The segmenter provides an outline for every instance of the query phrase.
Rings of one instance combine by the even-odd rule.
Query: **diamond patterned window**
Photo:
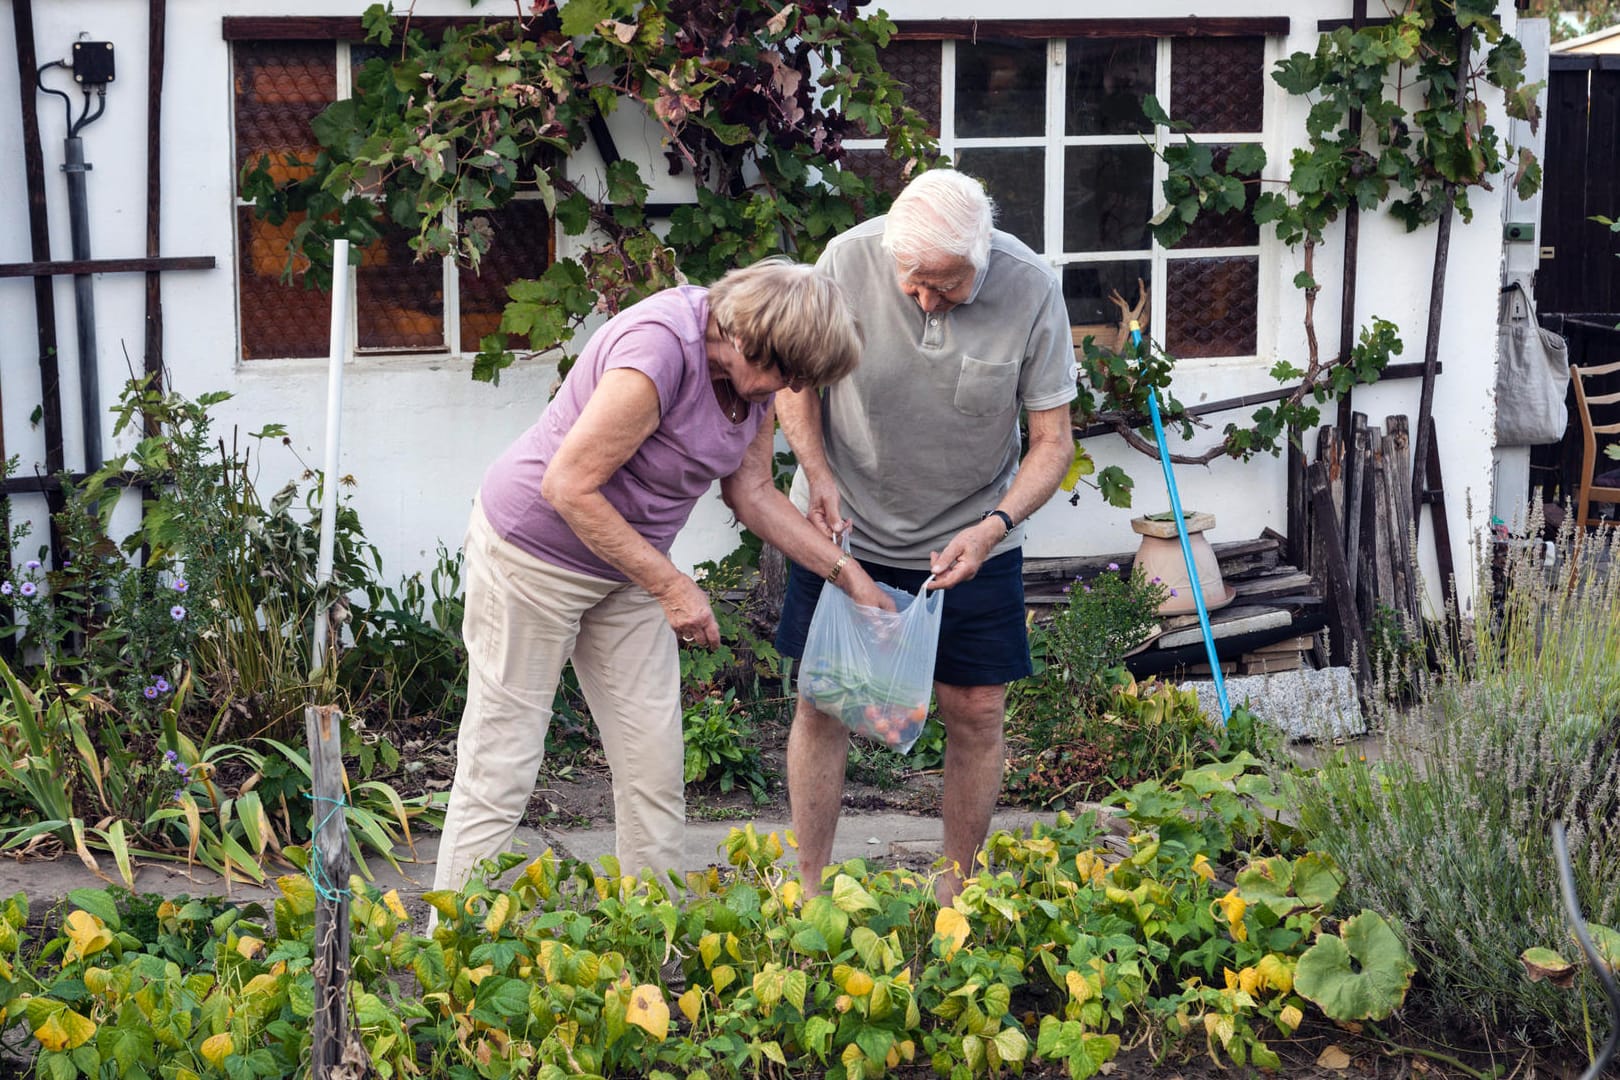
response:
[[[1235,145],[1265,139],[1265,37],[1105,37],[1083,21],[1043,25],[1069,35],[1055,38],[996,37],[993,20],[983,20],[963,39],[925,40],[926,22],[879,54],[886,68],[904,84],[907,101],[936,124],[942,150],[962,169],[982,179],[999,207],[998,224],[1058,266],[1077,342],[1087,335],[1112,346],[1126,318],[1138,318],[1175,355],[1186,358],[1255,355],[1260,294],[1259,229],[1247,212],[1202,215],[1173,251],[1153,242],[1149,222],[1162,203],[1163,167],[1146,141],[1158,138],[1141,107],[1144,96],[1153,95],[1222,161]],[[844,163],[892,196],[904,181],[875,138],[850,142]],[[1250,207],[1260,185],[1250,184]]]
[[[404,231],[392,231],[360,252],[353,274],[355,304],[353,339],[358,350],[386,354],[476,352],[483,336],[497,331],[509,282],[542,274],[553,256],[552,226],[541,202],[520,196],[502,209],[468,216],[468,227],[493,227],[494,245],[477,274],[436,258],[418,260]],[[319,150],[310,123],[330,103],[353,92],[353,73],[377,50],[337,41],[232,41],[236,169],[269,156],[271,174],[280,181],[307,175],[309,169],[287,164],[288,156],[309,162]],[[245,203],[238,205],[238,296],[243,360],[326,357],[331,306],[329,296],[309,287],[296,263],[287,281],[288,244],[300,220],[293,218],[276,227],[259,219]]]

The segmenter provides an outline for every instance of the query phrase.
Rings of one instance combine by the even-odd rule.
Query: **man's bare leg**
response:
[[[801,880],[807,896],[820,891],[822,872],[829,860],[841,807],[848,753],[848,731],[838,719],[817,709],[800,696],[797,703],[787,747],[787,774],[792,824],[798,845],[798,861]]]
[[[935,896],[941,906],[947,906],[963,886],[963,874],[973,874],[976,854],[983,845],[1000,792],[1004,770],[1005,684],[969,687],[934,684],[942,723],[947,731],[943,784],[944,855],[949,863],[946,871],[935,883]]]

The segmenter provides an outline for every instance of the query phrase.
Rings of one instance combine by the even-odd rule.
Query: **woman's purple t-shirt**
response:
[[[596,556],[539,493],[548,464],[607,370],[628,367],[646,374],[656,386],[660,409],[660,425],[599,491],[643,538],[666,554],[695,503],[717,479],[736,472],[764,417],[764,405],[752,404],[743,422],[734,424],[726,417],[713,392],[704,341],[708,312],[707,289],[683,286],[663,291],[619,313],[595,333],[537,423],[516,440],[487,470],[480,492],[481,507],[497,533],[527,553],[565,569],[608,580],[626,581],[624,573]]]

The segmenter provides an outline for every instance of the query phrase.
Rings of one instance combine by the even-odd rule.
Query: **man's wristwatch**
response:
[[[983,521],[993,516],[1000,518],[1005,527],[1004,536],[1010,534],[1014,527],[1014,522],[1010,515],[1005,511],[998,509],[995,509],[984,512],[979,520]]]

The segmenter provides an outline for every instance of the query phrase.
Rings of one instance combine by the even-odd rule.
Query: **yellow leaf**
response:
[[[253,977],[242,989],[242,997],[248,997],[271,993],[277,988],[279,980],[276,976],[268,973],[262,973]]]
[[[71,911],[65,922],[66,933],[70,940],[70,946],[65,950],[62,963],[64,967],[76,960],[86,958],[106,948],[113,940],[113,936],[99,917],[81,910]]]
[[[1076,1004],[1083,1004],[1093,996],[1093,989],[1089,981],[1078,971],[1070,970],[1065,976],[1066,986],[1071,996]]]
[[[843,987],[848,994],[858,998],[868,994],[873,990],[874,980],[867,973],[857,970],[851,972]]]
[[[934,931],[936,935],[947,940],[949,944],[944,958],[949,961],[965,943],[969,935],[970,929],[967,917],[953,907],[946,907],[939,910],[936,916]]]
[[[1239,985],[1244,994],[1254,995],[1261,989],[1261,978],[1256,968],[1246,967],[1239,974]]]
[[[694,987],[689,989],[677,999],[677,1003],[682,1013],[687,1019],[689,1023],[696,1023],[700,1012],[701,993]]]
[[[71,1009],[63,1008],[52,1013],[33,1033],[42,1046],[51,1051],[70,1051],[82,1045],[93,1036],[97,1029],[97,1024]]]
[[[670,1019],[669,1008],[658,986],[650,984],[643,984],[634,988],[626,1012],[625,1021],[640,1027],[661,1042],[667,1037]]]
[[[1200,853],[1195,858],[1192,868],[1195,874],[1207,882],[1215,879],[1215,873],[1206,855]]]
[[[789,880],[783,884],[779,891],[779,896],[784,907],[790,911],[797,908],[802,898],[802,884],[796,880]]]
[[[1292,990],[1294,981],[1294,968],[1287,960],[1276,954],[1268,954],[1257,963],[1256,970],[1264,986],[1279,993],[1286,994]]]
[[[313,883],[309,877],[302,875],[284,875],[276,879],[276,883],[288,901],[294,915],[312,915],[316,906],[316,895]]]
[[[1278,1015],[1277,1024],[1285,1035],[1291,1035],[1303,1021],[1303,1013],[1299,1008],[1291,1005],[1284,1007]]]
[[[244,959],[251,959],[262,948],[264,943],[262,939],[244,935],[237,940],[236,950]]]
[[[1222,916],[1228,924],[1234,941],[1247,942],[1248,934],[1243,918],[1248,904],[1234,888],[1213,903],[1221,910]]]
[[[157,918],[161,920],[166,920],[174,917],[178,914],[180,909],[171,901],[164,900],[158,907],[156,914]]]
[[[491,935],[497,935],[506,922],[511,910],[511,901],[509,895],[503,894],[497,897],[491,905],[488,913],[484,922],[484,930]]]
[[[399,920],[409,920],[409,913],[402,903],[397,890],[389,890],[382,898],[385,905]]]
[[[201,1044],[199,1051],[205,1060],[216,1068],[222,1068],[224,1060],[234,1052],[234,1043],[229,1032],[223,1032],[211,1036]]]

